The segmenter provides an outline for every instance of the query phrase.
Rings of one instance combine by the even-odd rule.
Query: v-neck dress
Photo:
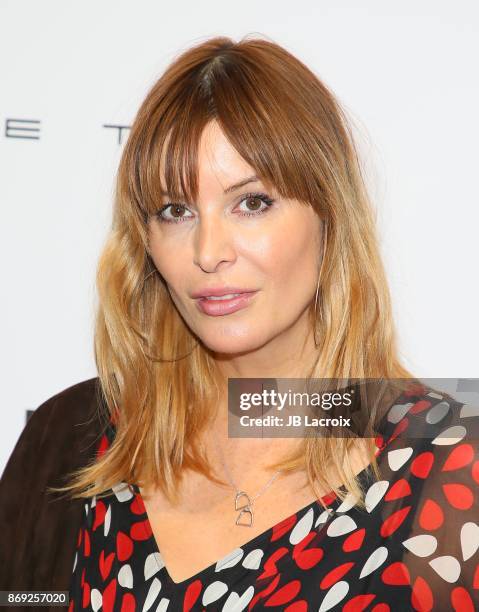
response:
[[[325,497],[326,511],[317,499],[191,577],[177,583],[171,579],[155,540],[138,486],[121,482],[110,490],[108,497],[87,499],[78,535],[70,589],[70,612],[85,610],[159,612],[279,610],[289,612],[326,611],[361,612],[450,610],[469,612],[479,609],[479,408],[450,398],[417,385],[402,394],[385,416],[376,443],[380,480],[375,479],[367,468],[358,476],[366,493],[364,510],[355,505],[350,495],[343,501],[332,495]],[[115,431],[111,425],[103,436],[98,451],[99,455],[112,443]],[[414,431],[414,437],[408,437],[408,430]]]

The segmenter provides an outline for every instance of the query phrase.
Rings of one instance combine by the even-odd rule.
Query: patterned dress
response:
[[[366,492],[366,510],[357,507],[349,495],[343,502],[333,495],[326,496],[327,510],[316,500],[193,576],[178,583],[171,579],[156,543],[138,487],[121,483],[111,489],[107,498],[88,500],[79,530],[70,589],[70,611],[203,611],[279,610],[288,612],[325,611],[361,612],[450,610],[469,612],[479,609],[479,408],[466,403],[462,404],[418,385],[404,392],[384,417],[383,428],[376,441],[380,480],[375,480],[367,469],[358,474]],[[99,454],[113,441],[114,430],[112,426],[101,439]],[[408,437],[408,430],[415,431],[414,438]]]

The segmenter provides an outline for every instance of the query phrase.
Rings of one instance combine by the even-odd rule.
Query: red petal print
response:
[[[84,556],[87,557],[90,555],[91,549],[90,542],[90,538],[88,530],[84,530]]]
[[[69,604],[68,611],[69,612],[74,612],[74,601],[75,600],[71,599]]]
[[[474,612],[475,609],[473,601],[470,595],[467,590],[463,587],[457,587],[452,590],[451,595],[451,603],[453,608],[455,612]]]
[[[79,548],[82,540],[82,531],[83,531],[81,527],[80,527],[78,535],[77,544],[77,548]]]
[[[282,587],[275,592],[269,598],[264,605],[267,606],[275,606],[282,605],[286,603],[295,597],[299,592],[301,588],[301,580],[293,580]]]
[[[152,535],[152,531],[150,523],[148,519],[144,519],[146,520],[134,523],[133,523],[130,529],[130,537],[134,540],[140,541],[147,540]]]
[[[432,403],[431,401],[422,399],[417,402],[413,405],[409,411],[410,414],[417,414],[431,407]]]
[[[410,584],[410,578],[409,571],[407,567],[404,563],[400,562],[393,563],[384,570],[382,574],[382,579],[385,584],[392,585],[406,585]]]
[[[293,548],[292,556],[299,568],[305,570],[311,569],[313,567],[322,559],[324,553],[322,549],[318,547],[313,547],[306,550],[306,546],[313,540],[317,538],[317,532],[312,531],[296,545]]]
[[[81,574],[81,579],[80,583],[82,587],[83,587],[83,586],[85,582],[85,576],[86,568],[83,568],[82,575]]]
[[[375,605],[371,612],[390,612],[390,608],[388,604],[384,603],[380,603],[376,605]]]
[[[479,589],[479,563],[476,567],[476,568],[473,581],[473,588],[475,589]]]
[[[146,513],[146,509],[142,498],[140,494],[136,494],[134,499],[132,503],[130,504],[130,508],[133,513],[136,514],[140,515]]]
[[[450,471],[459,469],[469,464],[473,460],[474,456],[474,451],[473,447],[469,444],[461,444],[452,450],[443,466],[442,471]]]
[[[381,536],[385,538],[393,534],[400,526],[403,522],[410,511],[412,506],[408,506],[401,509],[394,513],[385,520],[382,525],[380,531]]]
[[[97,455],[95,456],[99,457],[108,449],[109,445],[109,441],[105,433],[103,435],[97,450]]]
[[[106,512],[106,507],[105,503],[100,500],[96,502],[95,511],[95,519],[93,525],[92,530],[95,531],[99,525],[103,524],[105,518]]]
[[[434,456],[432,452],[426,451],[417,456],[413,461],[411,465],[411,473],[416,477],[424,479],[428,476],[433,464],[434,460]]]
[[[276,564],[279,560],[289,552],[288,548],[282,547],[273,552],[263,565],[263,571],[259,578],[257,579],[261,580],[278,574],[278,570]]]
[[[272,529],[272,535],[270,539],[272,542],[278,539],[291,530],[297,521],[297,515],[293,513],[293,515],[285,519],[276,525]]]
[[[423,396],[427,391],[427,390],[424,385],[423,385],[419,383],[413,383],[406,389],[405,389],[403,393],[404,397]]]
[[[373,601],[376,596],[375,594],[368,594],[364,595],[359,595],[354,597],[345,604],[342,609],[342,612],[361,612],[366,609],[369,604]]]
[[[119,531],[117,535],[116,545],[117,551],[117,556],[120,561],[124,561],[128,559],[131,555],[133,551],[134,546],[132,540],[123,532]]]
[[[363,528],[356,531],[349,535],[343,543],[343,552],[352,552],[359,549],[363,543],[366,531],[365,528]]]
[[[474,497],[472,492],[466,485],[451,483],[442,485],[444,493],[450,505],[457,509],[463,510],[468,509],[473,505]]]
[[[83,588],[82,607],[85,608],[89,605],[90,601],[90,587],[89,583],[85,582],[84,581]]]
[[[335,568],[328,573],[322,580],[320,584],[320,589],[328,589],[339,580],[354,566],[354,562],[349,562],[341,565]]]
[[[387,493],[385,497],[385,501],[390,501],[399,499],[411,494],[411,488],[408,481],[403,478],[398,480],[397,480]]]
[[[99,567],[100,571],[103,581],[107,578],[110,572],[115,555],[112,551],[105,560],[104,554],[105,550],[101,550],[99,558]]]
[[[122,612],[135,612],[136,605],[136,601],[134,595],[131,593],[125,593],[122,600],[121,611]]]
[[[389,444],[402,433],[406,430],[409,424],[409,420],[405,417],[397,424],[393,432],[388,441],[388,445]]]
[[[334,492],[330,492],[330,493],[326,495],[321,498],[323,502],[326,506],[329,506],[337,497],[337,496]]]
[[[278,574],[263,590],[256,593],[253,598],[249,603],[249,610],[253,609],[258,602],[260,600],[266,597],[274,591],[279,582],[281,578],[281,574]]]
[[[472,467],[472,476],[476,483],[477,482],[479,485],[479,460],[475,462],[474,463]]]
[[[413,585],[411,596],[411,603],[414,609],[419,612],[429,612],[433,606],[434,600],[432,592],[427,582],[420,576],[418,576]]]
[[[427,499],[424,504],[421,512],[419,518],[419,523],[422,528],[430,531],[439,528],[443,523],[444,519],[444,515],[442,510],[440,506],[434,501],[430,499]]]
[[[116,591],[116,587],[117,581],[114,577],[104,590],[102,596],[102,608],[103,612],[112,612],[114,608],[115,599]]]
[[[185,592],[183,604],[183,612],[188,612],[192,609],[196,602],[200,594],[202,589],[202,582],[198,579],[193,582],[189,584]]]
[[[285,612],[308,612],[308,605],[306,601],[304,600],[300,600],[291,604],[285,608]]]

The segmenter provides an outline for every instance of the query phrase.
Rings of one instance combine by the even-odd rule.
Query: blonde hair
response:
[[[321,80],[297,58],[276,43],[258,38],[234,41],[226,37],[214,37],[181,53],[151,88],[136,115],[122,155],[117,176],[112,226],[97,268],[98,303],[94,339],[95,357],[101,387],[109,413],[116,420],[116,434],[111,447],[88,465],[74,472],[68,485],[54,490],[69,491],[72,498],[98,495],[121,481],[159,487],[170,500],[176,499],[177,485],[184,468],[194,469],[218,483],[198,445],[199,434],[207,427],[219,394],[214,357],[182,320],[148,252],[148,218],[157,211],[163,188],[174,198],[184,195],[193,202],[197,195],[197,150],[202,131],[208,122],[215,119],[235,149],[266,183],[272,185],[282,197],[295,199],[313,208],[323,220],[326,234],[316,303],[311,305],[312,332],[319,337],[319,356],[310,376],[332,378],[410,378],[398,357],[389,291],[379,251],[375,222],[352,133],[345,111]],[[304,468],[313,487],[334,492],[342,498],[348,491],[360,498],[362,491],[350,460],[351,438],[307,438],[299,452],[273,467],[289,470]],[[160,180],[160,161],[165,155],[164,186]],[[371,438],[369,448],[373,469],[377,470]],[[343,489],[332,477],[339,474]]]

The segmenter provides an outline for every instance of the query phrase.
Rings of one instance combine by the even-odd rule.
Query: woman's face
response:
[[[171,201],[165,196],[157,214],[151,217],[149,224],[150,254],[158,270],[168,285],[172,300],[186,323],[208,348],[218,353],[229,354],[253,351],[267,345],[285,348],[295,335],[302,331],[301,342],[309,331],[307,310],[315,296],[319,264],[321,222],[313,209],[294,200],[281,199],[276,192],[257,179],[233,190],[227,189],[253,176],[255,172],[239,155],[226,138],[216,122],[210,122],[202,134],[199,150],[199,190],[197,202],[179,201],[160,212],[160,208]],[[193,296],[208,289],[230,287],[256,293],[225,301],[198,299]],[[223,295],[232,293],[225,288]]]

